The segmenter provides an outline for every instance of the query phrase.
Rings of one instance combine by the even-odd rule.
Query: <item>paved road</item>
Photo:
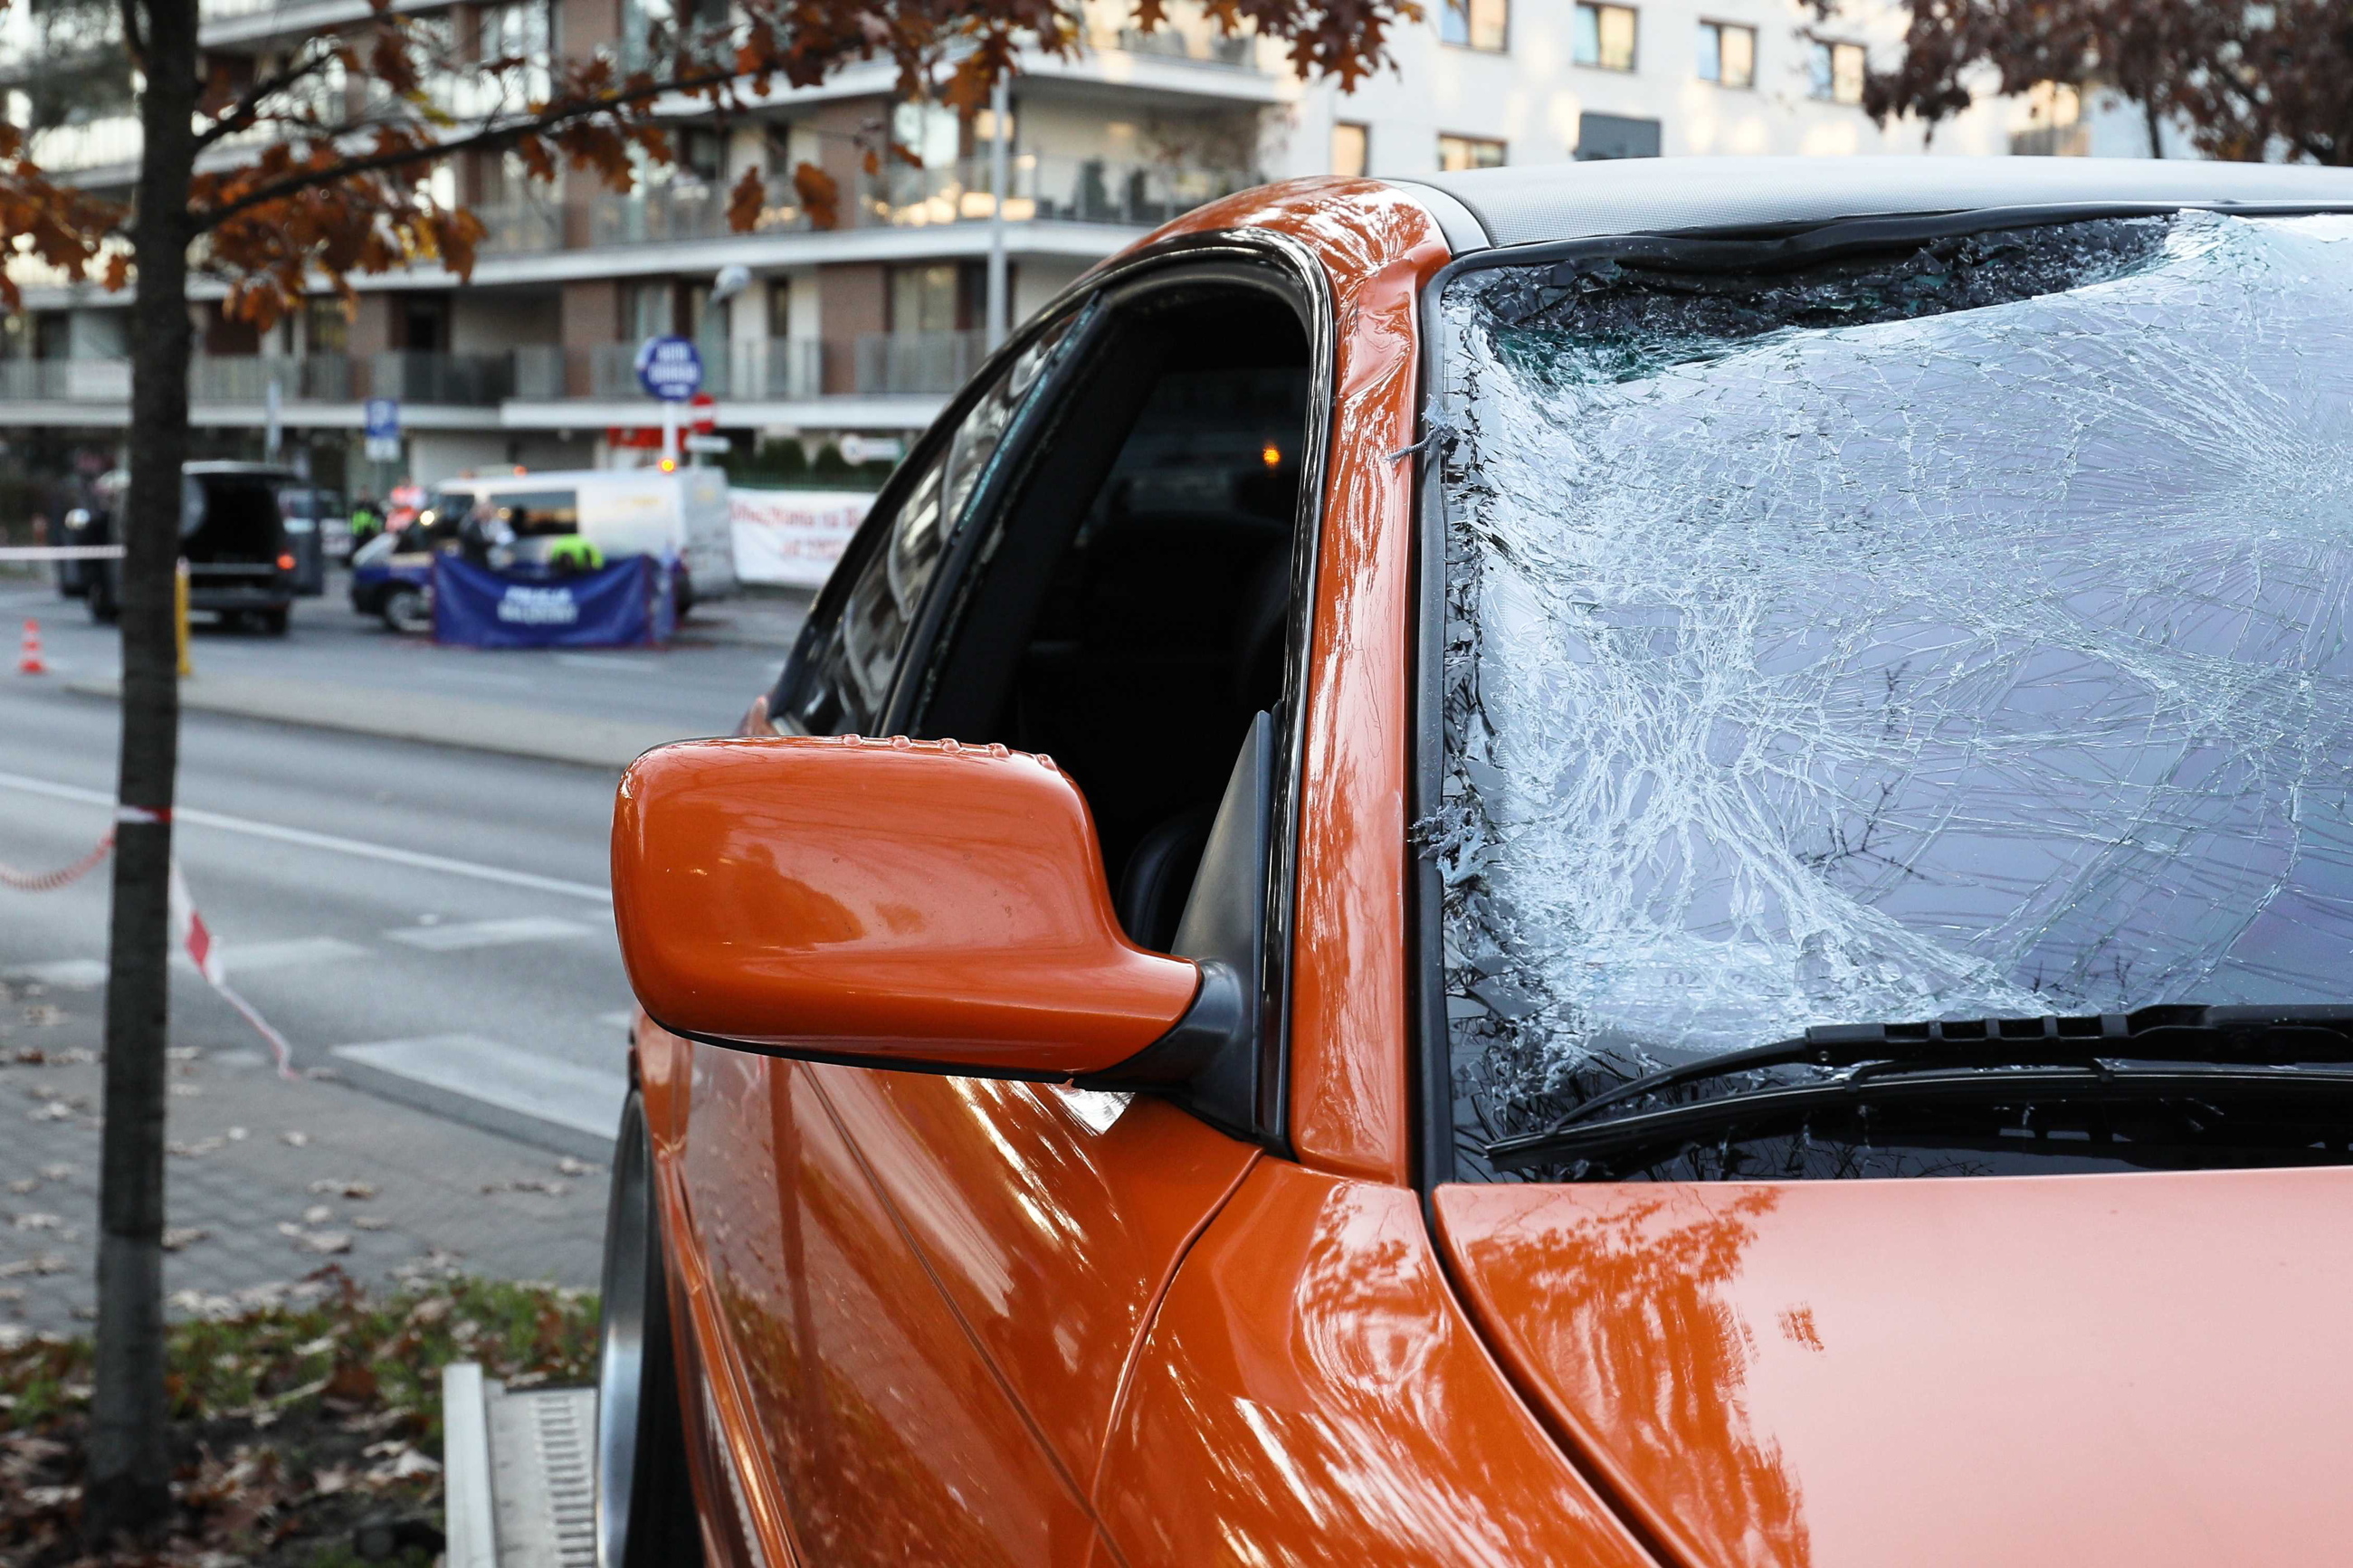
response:
[[[176,847],[196,902],[226,949],[232,984],[293,1042],[299,1064],[332,1076],[285,1086],[269,1076],[252,1029],[189,971],[174,980],[173,1037],[195,1091],[173,1100],[174,1141],[207,1151],[174,1160],[174,1223],[214,1232],[173,1264],[178,1289],[224,1292],[255,1271],[296,1269],[305,1240],[279,1233],[323,1201],[364,1262],[447,1248],[480,1266],[594,1283],[597,1180],[554,1171],[563,1153],[595,1156],[620,1090],[628,999],[605,894],[613,774],[607,772],[193,711],[184,721]],[[71,1055],[97,1044],[108,899],[104,868],[68,889],[35,895],[0,888],[0,1065],[29,1049],[42,1060],[0,1069],[0,1322],[50,1325],[86,1294],[88,1180],[95,1173],[95,1068]],[[779,648],[716,644],[659,654],[483,655],[421,647],[374,629],[332,603],[303,605],[289,638],[200,637],[197,665],[374,682],[578,712],[612,705],[691,735],[723,731],[783,657]],[[107,828],[114,781],[116,705],[11,673],[0,664],[0,862],[26,870],[64,866],[85,853]],[[115,663],[110,638],[37,586],[0,580],[0,626],[40,614],[53,661],[97,672]],[[386,1230],[352,1232],[354,1205],[307,1194],[307,1183],[350,1176],[380,1187]],[[275,1134],[324,1130],[351,1158],[322,1160]],[[43,1258],[72,1265],[58,1275],[5,1270]],[[87,1161],[57,1152],[69,1133],[90,1145]],[[512,1184],[554,1179],[565,1194],[512,1190]],[[78,1173],[59,1184],[40,1173],[64,1163]],[[10,1138],[21,1116],[38,1136]]]

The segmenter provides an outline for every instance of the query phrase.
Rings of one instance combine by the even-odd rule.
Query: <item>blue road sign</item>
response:
[[[364,405],[364,437],[370,440],[398,440],[400,434],[399,403],[396,398],[375,397],[367,400]]]
[[[641,345],[634,364],[639,384],[647,393],[664,401],[682,402],[691,398],[702,386],[702,366],[696,346],[691,340],[675,336],[649,337]]]

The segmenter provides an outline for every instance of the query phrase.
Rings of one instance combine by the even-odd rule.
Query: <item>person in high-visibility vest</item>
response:
[[[560,572],[590,572],[599,569],[605,563],[602,552],[593,542],[577,534],[557,536],[550,541],[545,558],[549,566]]]

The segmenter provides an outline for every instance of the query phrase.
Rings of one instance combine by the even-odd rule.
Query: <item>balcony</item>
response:
[[[963,384],[976,370],[987,353],[985,334],[976,331],[922,333],[876,333],[861,335],[855,342],[855,385],[860,395],[948,394]]]
[[[1261,183],[1255,171],[1025,153],[1009,160],[1006,219],[1013,223],[1045,220],[1154,227],[1197,206]],[[735,233],[728,222],[729,190],[718,184],[680,180],[645,185],[629,195],[564,203],[509,203],[475,209],[488,230],[484,253],[529,254],[573,244],[603,247],[724,238]],[[861,181],[841,199],[836,226],[857,228],[923,227],[987,222],[996,210],[988,160],[974,158],[934,168],[895,167]],[[812,232],[815,227],[789,184],[775,182],[750,233]]]
[[[274,382],[283,403],[349,403],[371,396],[389,396],[421,404],[492,406],[511,395],[514,370],[510,354],[459,355],[394,350],[363,358],[340,354],[293,356],[196,356],[190,364],[190,397],[196,404],[262,404]],[[131,364],[127,359],[0,360],[0,400],[104,404],[127,403],[131,388]]]
[[[230,356],[198,356],[191,363],[190,396],[194,403],[264,403],[274,382],[282,401],[348,402],[353,399],[353,363],[348,355],[314,354],[297,357]]]
[[[800,401],[824,395],[824,344],[815,340],[774,340],[761,344],[732,344],[703,347],[704,386],[714,397],[744,401]],[[551,400],[572,396],[622,400],[645,396],[635,374],[636,344],[617,343],[570,347],[542,345],[514,350],[513,396],[525,400]]]

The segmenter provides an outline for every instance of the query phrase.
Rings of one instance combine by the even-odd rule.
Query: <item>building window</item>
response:
[[[1450,45],[1500,53],[1507,48],[1508,0],[1443,0],[1441,17],[1441,41]]]
[[[1755,84],[1756,29],[1746,26],[1703,21],[1697,27],[1698,78],[1726,88],[1749,89]]]
[[[1459,172],[1504,166],[1505,163],[1505,144],[1500,141],[1441,133],[1437,141],[1440,172]]]
[[[953,262],[892,268],[891,277],[889,331],[894,335],[952,332],[963,327],[960,268]]]
[[[670,279],[626,284],[622,300],[624,341],[641,342],[647,337],[674,334],[677,324],[675,286]]]
[[[1630,6],[1579,2],[1574,9],[1572,60],[1574,64],[1630,73],[1637,68],[1637,12]]]
[[[791,302],[790,279],[779,278],[769,280],[766,287],[767,320],[767,335],[774,339],[786,339],[792,336],[790,310]]]
[[[1333,131],[1332,142],[1331,173],[1345,177],[1362,177],[1366,174],[1368,163],[1368,128],[1362,123],[1335,122]]]
[[[1662,151],[1662,122],[1656,120],[1587,112],[1579,116],[1579,141],[1574,155],[1577,161],[1588,161],[1659,157]]]
[[[1811,44],[1810,93],[1814,99],[1847,104],[1860,104],[1863,98],[1866,59],[1864,48],[1857,44],[1817,41]]]

